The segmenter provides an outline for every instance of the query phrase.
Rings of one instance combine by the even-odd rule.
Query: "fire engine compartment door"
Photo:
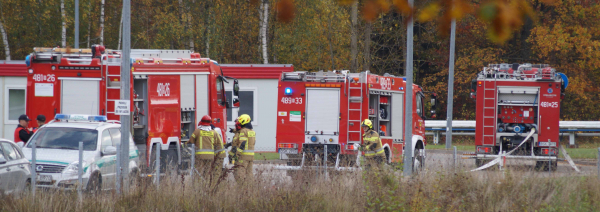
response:
[[[529,87],[525,88],[521,87],[502,87],[498,86],[498,102],[501,104],[537,104],[539,101],[538,93],[539,91],[539,87]]]
[[[393,93],[391,99],[391,104],[392,108],[391,115],[391,120],[392,124],[391,129],[392,129],[391,134],[395,142],[397,141],[399,142],[402,138],[403,140],[404,121],[403,116],[405,112],[404,109],[404,94],[402,93]]]
[[[321,135],[321,131],[323,135],[338,135],[340,108],[340,89],[322,88],[307,88],[306,103],[306,130],[312,135]]]
[[[80,114],[99,115],[99,93],[100,95],[99,86],[99,79],[88,79],[82,78],[77,80],[69,79],[62,79],[61,84],[61,113],[66,114]]]

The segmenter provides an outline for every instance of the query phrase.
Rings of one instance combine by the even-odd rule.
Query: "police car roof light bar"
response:
[[[70,121],[68,120],[75,121],[81,121],[100,122],[105,122],[107,121],[107,117],[106,116],[92,115],[79,115],[75,114],[71,115],[65,114],[56,114],[55,116],[55,120],[63,121],[61,120]]]

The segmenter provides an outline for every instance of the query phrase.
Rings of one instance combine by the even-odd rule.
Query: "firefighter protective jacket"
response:
[[[254,149],[256,136],[255,131],[246,128],[242,128],[239,132],[238,130],[238,135],[236,136],[232,142],[232,146],[236,148],[237,150],[236,155],[237,155],[239,159],[244,160],[253,161],[254,157]]]
[[[212,130],[196,129],[192,135],[189,142],[196,145],[196,150],[195,154],[198,156],[197,158],[205,160],[213,160],[215,155],[215,151],[214,146],[215,141],[220,139],[218,134]]]
[[[384,151],[383,149],[381,140],[378,133],[372,129],[370,129],[363,135],[363,139],[365,150],[365,157],[384,156]]]
[[[215,156],[222,159],[226,157],[224,145],[221,138],[220,134],[216,131],[218,129],[214,129],[213,132],[215,135],[214,146],[215,152]]]

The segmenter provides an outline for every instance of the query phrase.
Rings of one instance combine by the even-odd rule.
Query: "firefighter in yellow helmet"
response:
[[[211,122],[211,117],[207,115],[204,115],[199,123],[199,126],[193,133],[190,137],[189,144],[195,144],[196,149],[195,152],[195,167],[203,176],[210,172],[215,156],[215,141],[220,140],[220,135],[216,134],[210,126]]]
[[[234,176],[237,182],[242,182],[252,180],[253,176],[253,171],[254,149],[256,138],[256,134],[251,124],[251,119],[249,115],[243,114],[237,118],[241,128],[237,133],[232,142],[232,151],[235,155]]]
[[[365,132],[363,136],[363,146],[365,153],[366,162],[368,167],[373,166],[378,166],[384,163],[385,158],[384,151],[381,140],[378,133],[373,129],[373,125],[371,120],[366,119],[360,124]]]

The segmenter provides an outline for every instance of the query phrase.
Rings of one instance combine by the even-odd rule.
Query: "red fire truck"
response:
[[[181,162],[180,142],[187,141],[194,130],[197,122],[204,115],[211,115],[215,126],[222,129],[222,135],[225,135],[226,123],[226,108],[230,106],[226,100],[223,83],[229,78],[223,75],[218,63],[188,50],[133,50],[131,52],[131,89],[124,92],[131,92],[131,110],[134,141],[138,144],[144,144],[139,149],[146,152],[142,156],[152,155],[155,146],[160,145],[162,167],[166,167],[167,162]],[[27,57],[26,63],[28,67],[27,86],[27,113],[34,117],[41,114],[51,118],[56,114],[77,114],[106,115],[109,120],[119,120],[119,116],[115,114],[115,102],[120,99],[121,91],[120,83],[121,75],[121,55],[119,51],[105,50],[103,46],[96,45],[89,49],[34,48],[34,52]],[[234,82],[234,96],[237,96],[237,80],[231,78]],[[148,165],[152,157],[144,157]]]
[[[314,161],[319,158],[323,160],[324,149],[327,148],[328,161],[335,164],[335,168],[348,167],[356,164],[363,132],[360,125],[363,119],[370,119],[381,136],[387,162],[398,162],[402,160],[404,144],[405,114],[405,82],[403,78],[386,74],[382,76],[373,74],[369,72],[353,73],[346,71],[322,72],[307,72],[298,71],[282,74],[279,83],[279,95],[276,140],[277,149],[282,159],[287,159],[289,171],[308,165],[308,161]],[[413,146],[408,150],[416,152],[416,167],[421,168],[424,164],[426,142],[424,121],[425,117],[424,105],[423,101],[425,94],[420,86],[413,84],[413,113],[408,116],[412,118],[413,128]]]
[[[560,102],[565,96],[564,92],[568,84],[567,77],[548,65],[516,64],[490,64],[482,70],[472,82],[472,90],[471,97],[476,98],[477,104],[476,115],[476,164],[479,168],[492,158],[498,157],[499,153],[515,150],[511,155],[507,155],[506,158],[536,160],[536,168],[540,168],[556,170],[559,140],[559,130]],[[524,141],[530,133],[528,140]]]

